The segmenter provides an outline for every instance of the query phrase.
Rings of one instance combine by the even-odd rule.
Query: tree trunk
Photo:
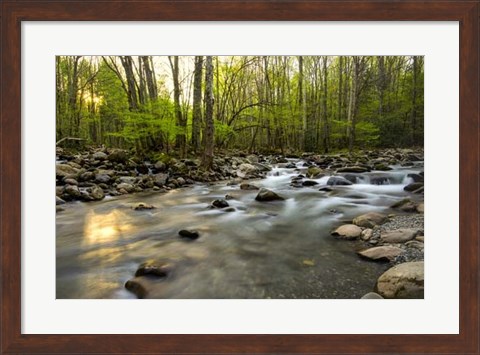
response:
[[[211,169],[213,162],[214,138],[213,106],[214,105],[213,90],[213,65],[211,56],[207,56],[206,59],[205,87],[205,118],[204,141],[204,152],[202,162],[202,166],[206,169]]]
[[[307,132],[307,125],[306,102],[306,97],[304,85],[304,71],[303,56],[298,56],[299,72],[299,82],[298,89],[299,101],[301,108],[301,116],[303,132],[302,136],[302,148],[307,151],[312,147],[310,147],[309,136],[311,132]]]
[[[355,116],[357,101],[358,80],[359,70],[359,57],[353,57],[353,62],[352,81],[350,89],[348,111],[348,116],[347,114],[348,124],[348,142],[349,152],[352,153],[354,145],[355,139]]]
[[[202,123],[202,82],[203,60],[203,56],[195,56],[195,67],[193,89],[194,90],[193,97],[193,105],[192,128],[192,137],[191,141],[194,151],[197,152],[199,148],[200,144],[200,135]]]
[[[138,59],[138,70],[137,70],[139,81],[139,86],[138,90],[139,96],[139,100],[142,105],[146,105],[147,94],[146,81],[145,76],[145,72],[143,67],[141,58],[139,56]]]
[[[173,63],[172,61],[172,57],[169,57],[169,59],[172,71],[174,87],[174,102],[176,122],[177,131],[176,136],[176,147],[179,151],[181,157],[185,156],[186,142],[186,120],[183,118],[181,109],[180,100],[180,95],[179,72],[179,56],[173,56]]]
[[[138,108],[138,97],[137,92],[136,83],[133,70],[133,61],[131,56],[121,56],[120,59],[125,72],[127,84],[129,107],[131,111],[136,111]]]
[[[153,70],[153,65],[151,65],[151,61],[152,61],[151,57],[147,56],[143,56],[141,57],[143,64],[148,90],[148,95],[150,100],[152,101],[156,100],[158,95],[156,82]]]
[[[330,131],[328,118],[327,103],[327,97],[328,93],[327,84],[328,80],[327,63],[327,58],[326,55],[323,59],[323,97],[322,101],[323,111],[323,147],[324,153],[329,153],[329,141]]]
[[[413,71],[412,94],[412,98],[411,121],[411,144],[414,145],[416,144],[416,139],[417,119],[416,114],[417,88],[417,74],[418,60],[416,56],[413,56]]]

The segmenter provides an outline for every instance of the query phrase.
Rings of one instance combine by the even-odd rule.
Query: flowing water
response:
[[[275,166],[266,178],[250,182],[270,189],[285,197],[285,201],[255,202],[256,191],[245,191],[225,183],[200,184],[163,193],[155,192],[109,197],[99,202],[84,203],[80,202],[68,203],[56,217],[56,264],[57,298],[137,298],[123,287],[125,282],[132,278],[139,264],[150,259],[165,261],[173,265],[172,273],[155,287],[150,296],[156,298],[359,298],[366,293],[372,291],[376,280],[389,265],[359,259],[354,251],[365,247],[359,242],[338,240],[330,235],[331,230],[358,215],[371,211],[390,213],[388,206],[408,195],[402,188],[411,181],[407,174],[423,171],[420,161],[416,166],[408,168],[394,166],[392,171],[358,174],[356,184],[349,186],[335,186],[332,192],[318,191],[328,178],[317,179],[319,186],[296,188],[290,186],[291,178],[298,175],[299,171]],[[228,201],[236,212],[207,208],[214,199],[223,198],[227,193],[235,198]],[[197,229],[201,237],[194,241],[187,241],[177,237],[180,229]],[[131,207],[140,201],[157,206],[154,210],[135,211]],[[384,177],[382,186],[371,184],[378,175]],[[303,171],[301,160],[296,165]]]

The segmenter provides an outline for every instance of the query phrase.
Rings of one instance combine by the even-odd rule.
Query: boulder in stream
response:
[[[139,266],[135,274],[136,277],[143,276],[151,276],[158,277],[162,278],[168,276],[172,269],[171,265],[165,262],[152,260],[143,263]]]
[[[417,204],[413,201],[407,198],[399,201],[392,205],[391,208],[398,209],[404,212],[415,212],[417,208]]]
[[[73,177],[77,175],[79,170],[67,164],[57,164],[56,167],[56,177],[59,178]]]
[[[408,262],[397,265],[388,270],[378,278],[376,286],[376,291],[385,298],[405,298],[410,299],[414,298],[416,299],[424,297],[424,261],[418,261],[416,262]]]
[[[312,167],[309,167],[306,174],[308,178],[319,178],[324,176],[323,170],[321,168],[314,166],[310,166]]]
[[[391,246],[379,246],[360,251],[356,253],[364,258],[377,261],[392,261],[396,257],[404,252],[403,249],[397,247]]]
[[[331,233],[332,235],[341,237],[347,239],[354,239],[358,238],[361,234],[363,230],[359,227],[353,224],[347,224],[341,226],[336,229]]]
[[[416,229],[404,228],[403,228],[395,230],[381,233],[381,237],[382,241],[386,243],[404,243],[410,240],[414,239],[418,232]]]
[[[240,185],[240,189],[243,190],[259,190],[259,187],[256,186],[252,184],[246,183],[241,183]]]
[[[414,182],[405,186],[404,189],[405,191],[412,192],[419,190],[421,188],[423,188],[424,184],[421,182]]]
[[[153,176],[154,178],[154,183],[156,186],[161,187],[165,185],[167,183],[169,176],[167,173],[158,173]]]
[[[96,160],[104,160],[108,158],[107,154],[101,151],[98,151],[92,154],[92,158]]]
[[[349,186],[347,185],[352,185],[352,182],[341,176],[333,176],[329,178],[327,182],[327,185],[333,186],[340,185]]]
[[[122,183],[118,184],[117,187],[116,187],[118,191],[124,190],[125,191],[128,193],[134,192],[135,191],[135,187],[131,184],[127,183]]]
[[[344,167],[337,169],[337,173],[345,172],[352,173],[361,173],[368,172],[369,170],[369,168],[362,166],[346,166],[348,167]]]
[[[57,196],[56,197],[56,205],[61,205],[66,203],[64,200]]]
[[[276,193],[270,190],[263,188],[261,188],[255,199],[257,201],[264,202],[280,200],[284,200],[284,198]]]
[[[227,201],[223,199],[216,199],[211,203],[211,207],[212,206],[216,208],[222,208],[229,207],[229,205]]]
[[[178,233],[180,237],[191,240],[195,240],[199,238],[200,235],[198,231],[194,230],[180,230]]]
[[[353,219],[353,224],[354,224],[361,227],[369,228],[373,228],[374,226],[382,224],[386,222],[388,218],[384,215],[376,212],[370,212],[365,214],[364,214],[357,217]]]
[[[148,210],[155,209],[156,207],[152,205],[145,203],[141,202],[139,203],[138,203],[132,207],[134,210],[139,211],[144,210]]]
[[[149,284],[152,283],[145,277],[136,277],[127,281],[125,284],[125,288],[136,295],[139,299],[142,299],[146,297],[149,288]]]
[[[310,187],[313,186],[318,185],[318,182],[311,180],[306,180],[302,182],[302,186]]]
[[[92,200],[102,200],[105,196],[103,189],[100,187],[95,185],[95,186],[92,187],[87,189],[89,196]]]

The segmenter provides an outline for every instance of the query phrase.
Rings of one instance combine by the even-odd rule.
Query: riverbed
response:
[[[171,273],[160,281],[148,296],[152,298],[202,299],[207,298],[359,298],[373,290],[377,278],[388,268],[388,264],[369,261],[359,258],[354,251],[365,247],[363,242],[339,240],[330,234],[334,228],[366,212],[399,213],[388,208],[396,201],[413,195],[402,189],[412,181],[407,174],[423,172],[423,162],[417,162],[411,167],[392,166],[393,170],[386,172],[371,172],[358,174],[354,184],[349,186],[333,186],[331,191],[318,191],[327,184],[328,176],[313,180],[319,185],[299,188],[291,186],[291,179],[306,171],[302,160],[291,160],[297,168],[285,168],[285,164],[274,165],[265,179],[248,181],[256,186],[268,188],[284,197],[285,201],[259,202],[254,199],[258,191],[242,190],[226,181],[212,184],[200,184],[164,192],[144,192],[107,198],[97,202],[71,202],[62,206],[63,211],[57,213],[56,224],[56,298],[137,298],[123,286],[133,276],[139,265],[148,260],[158,260],[171,264]],[[208,208],[213,200],[225,198],[229,194],[228,204],[236,210],[232,212]],[[180,238],[177,232],[182,229],[198,230],[201,237],[193,241]],[[131,208],[140,202],[153,205],[156,209],[137,211]],[[373,177],[385,177],[382,185],[373,184]]]

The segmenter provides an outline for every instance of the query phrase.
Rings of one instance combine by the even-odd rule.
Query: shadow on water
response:
[[[326,178],[316,180],[320,185],[298,189],[290,187],[290,179],[299,174],[294,169],[274,168],[266,179],[251,182],[259,186],[270,188],[285,197],[285,201],[262,203],[254,200],[257,192],[239,190],[238,186],[228,186],[224,183],[212,185],[197,185],[164,193],[142,193],[106,199],[100,202],[67,204],[64,211],[57,214],[56,226],[57,236],[56,242],[57,298],[136,298],[124,288],[125,282],[133,276],[139,264],[150,259],[167,261],[174,266],[171,274],[149,296],[156,298],[358,298],[373,289],[375,281],[388,266],[359,259],[353,251],[361,247],[360,242],[340,241],[329,235],[332,229],[360,214],[371,211],[389,211],[387,207],[407,194],[402,189],[409,181],[406,174],[422,170],[421,166],[408,169],[398,168],[388,173],[389,179],[385,185],[372,185],[370,179],[371,173],[363,174],[354,185],[337,187],[331,192],[317,191]],[[214,199],[223,198],[227,193],[235,197],[227,202],[236,210],[228,212],[206,208]],[[197,229],[201,236],[198,240],[188,242],[177,237],[179,229]],[[153,204],[157,209],[136,212],[131,207],[139,202]]]

